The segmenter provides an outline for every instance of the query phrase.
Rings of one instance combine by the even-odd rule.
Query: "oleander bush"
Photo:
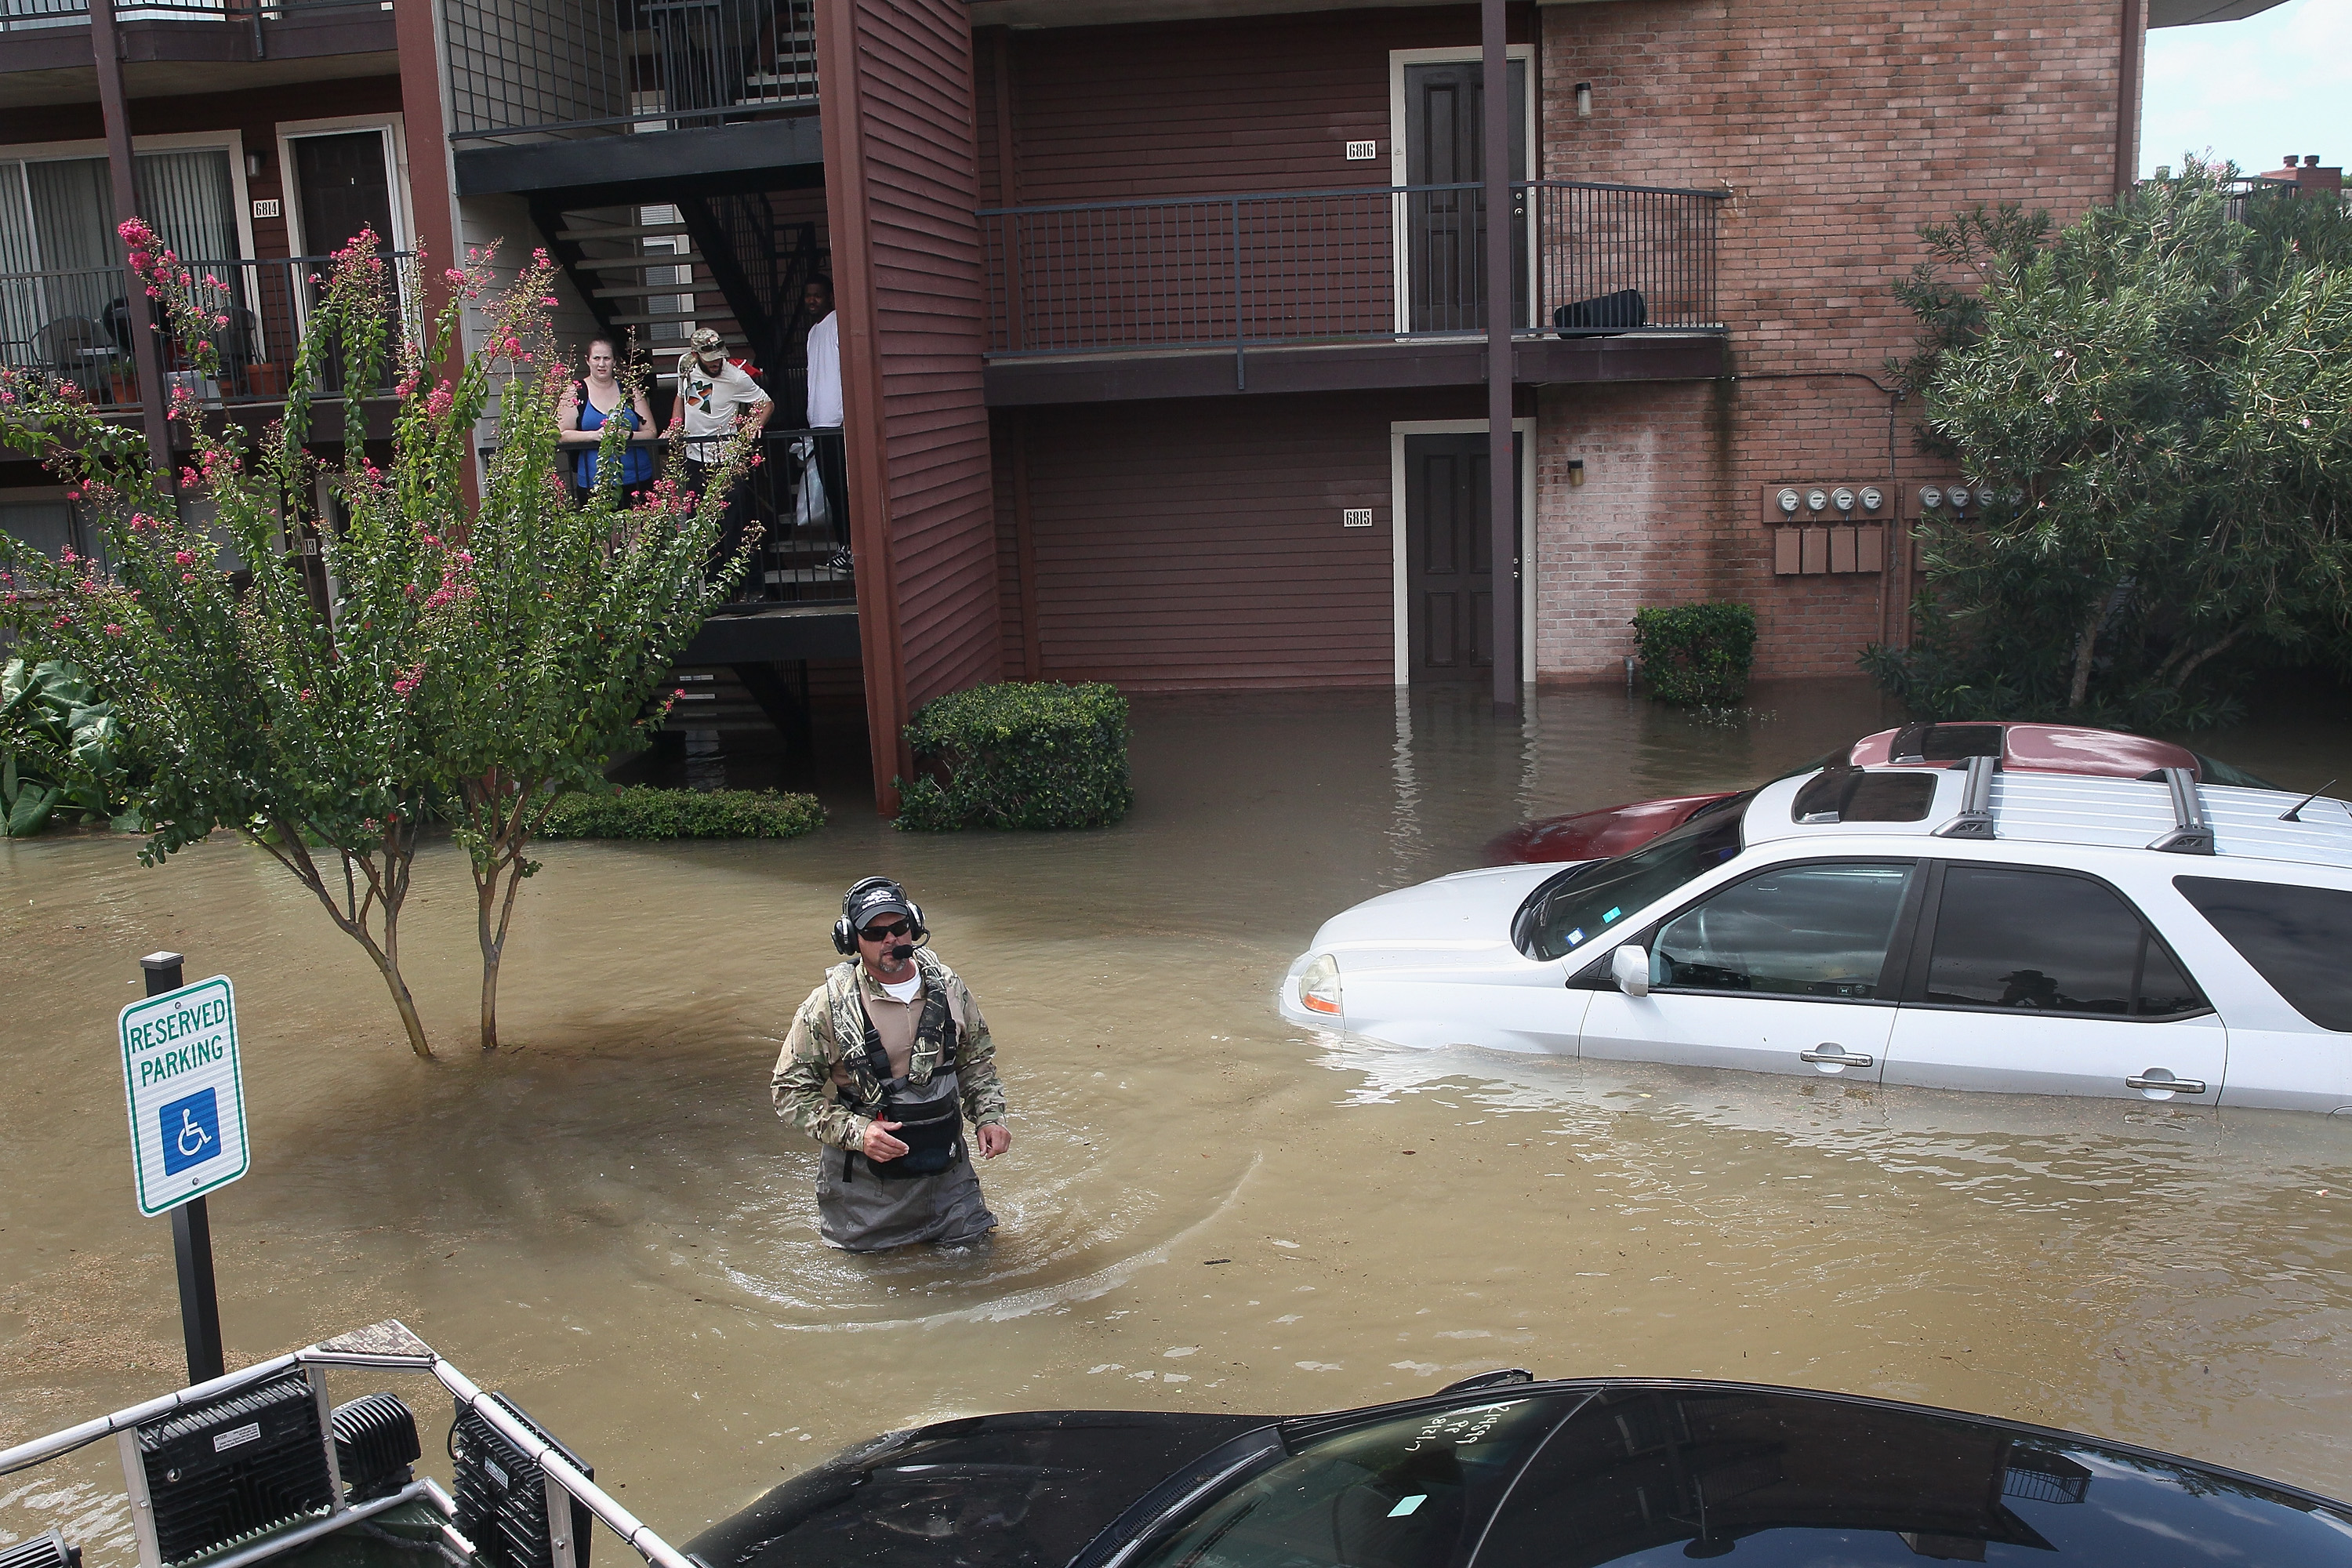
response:
[[[825,822],[824,808],[814,795],[773,791],[700,791],[631,785],[607,794],[568,793],[557,798],[540,832],[547,838],[657,840],[683,838],[789,838],[811,833]]]
[[[1731,708],[1739,704],[1746,692],[1758,635],[1753,607],[1728,601],[1707,601],[1640,609],[1633,623],[1641,672],[1655,700],[1678,707]]]
[[[919,763],[932,770],[909,785],[901,780],[902,809],[895,826],[906,831],[943,831],[964,827],[1056,828],[1104,826],[1121,818],[1134,801],[1128,765],[1128,701],[1112,685],[1017,682],[982,686],[937,699],[919,710],[904,732]]]

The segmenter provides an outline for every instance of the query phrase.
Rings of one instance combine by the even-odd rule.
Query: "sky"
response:
[[[2323,165],[2352,166],[2352,0],[2289,0],[2284,4],[2244,20],[2149,30],[2147,34],[2140,171],[2146,176],[2160,165],[2179,166],[2184,151],[2210,152],[2252,174],[2275,170],[2285,153],[2318,154]]]

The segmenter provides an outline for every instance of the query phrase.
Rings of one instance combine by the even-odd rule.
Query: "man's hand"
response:
[[[981,1125],[976,1131],[976,1142],[982,1159],[992,1159],[1010,1148],[1011,1137],[1008,1129],[999,1122]]]
[[[862,1137],[861,1151],[867,1159],[878,1163],[887,1162],[908,1153],[908,1145],[891,1135],[901,1124],[877,1119],[868,1123]]]

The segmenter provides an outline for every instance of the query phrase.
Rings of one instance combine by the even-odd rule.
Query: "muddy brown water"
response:
[[[1391,1399],[1496,1365],[1749,1378],[1893,1396],[2084,1428],[2352,1494],[2352,1126],[2325,1119],[1979,1096],[1894,1095],[1811,1081],[1350,1046],[1289,1029],[1271,1011],[1274,984],[1323,917],[1373,892],[1474,863],[1486,838],[1526,816],[1764,778],[1887,721],[1868,689],[1846,682],[1759,689],[1749,721],[1714,728],[1604,692],[1543,693],[1525,722],[1500,722],[1469,693],[1163,698],[1136,704],[1137,809],[1115,830],[1055,836],[900,837],[845,796],[819,835],[781,845],[551,846],[523,899],[502,996],[508,1049],[484,1060],[466,1037],[475,974],[464,868],[445,845],[422,857],[405,941],[442,1060],[411,1058],[373,973],[274,865],[227,837],[144,870],[121,838],[0,842],[0,1444],[170,1388],[182,1374],[167,1222],[140,1218],[132,1198],[112,1024],[144,952],[166,946],[236,982],[256,1162],[211,1205],[232,1365],[391,1315],[558,1432],[657,1528],[678,1541],[839,1446],[879,1429],[989,1409],[1085,1406],[1290,1411]],[[849,1258],[814,1237],[811,1150],[772,1120],[766,1077],[792,1009],[824,968],[840,888],[877,868],[905,878],[990,1016],[1016,1116],[1013,1150],[984,1172],[1002,1232],[982,1251]],[[0,1482],[0,1541],[58,1524],[102,1565],[132,1559],[110,1444]],[[2199,737],[2200,746],[2303,789],[2352,772],[2352,725],[2295,721]],[[411,1397],[436,1455],[447,1408],[426,1382],[336,1374],[338,1399],[385,1385]]]

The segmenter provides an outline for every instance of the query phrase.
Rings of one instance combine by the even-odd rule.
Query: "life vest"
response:
[[[899,1123],[894,1134],[909,1151],[895,1160],[864,1163],[877,1177],[890,1181],[940,1175],[964,1158],[958,1076],[953,1067],[959,1035],[949,997],[946,968],[919,950],[915,956],[926,987],[907,1074],[892,1075],[887,1052],[864,1002],[856,963],[836,966],[827,978],[835,1033],[851,1079],[841,1094],[862,1115]],[[859,1157],[854,1151],[844,1151],[843,1178],[848,1181]],[[861,1043],[856,1051],[846,1043],[854,1038]]]

